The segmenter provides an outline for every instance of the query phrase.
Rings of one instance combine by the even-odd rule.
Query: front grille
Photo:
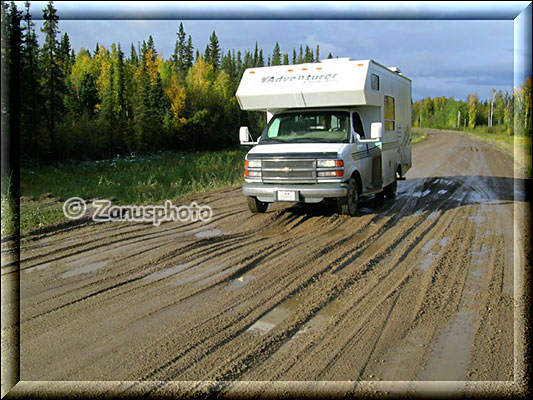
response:
[[[263,182],[270,183],[290,182],[293,183],[312,183],[316,182],[316,160],[312,159],[276,159],[262,160],[262,172]]]

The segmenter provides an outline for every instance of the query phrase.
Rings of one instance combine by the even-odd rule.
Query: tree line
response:
[[[443,97],[427,98],[414,102],[412,106],[412,122],[414,127],[423,127],[443,129],[470,130],[483,130],[488,132],[523,135],[531,135],[532,129],[532,81],[529,76],[522,85],[510,94],[493,88],[489,99],[481,101],[477,94],[470,94],[466,101]]]
[[[112,44],[109,49],[97,44],[93,51],[82,48],[76,54],[71,46],[68,34],[59,32],[59,17],[51,0],[43,11],[43,46],[39,45],[30,12],[30,3],[26,1],[24,10],[18,10],[15,3],[2,2],[2,65],[8,69],[20,71],[20,147],[22,158],[46,160],[100,158],[133,152],[145,152],[163,149],[186,150],[201,150],[226,148],[238,145],[238,127],[248,125],[252,132],[259,132],[264,125],[264,116],[258,113],[241,111],[234,93],[246,68],[287,64],[291,61],[288,53],[282,53],[278,42],[270,55],[266,55],[256,42],[254,51],[223,51],[214,30],[204,51],[194,48],[191,35],[187,35],[181,22],[178,26],[173,54],[166,60],[158,53],[152,36],[125,51],[120,44]],[[292,63],[317,62],[321,54],[318,45],[315,50],[306,45],[292,51]],[[15,63],[20,63],[20,68],[13,68]]]
[[[313,62],[320,60],[320,49],[302,45],[290,53],[283,53],[277,41],[271,54],[267,54],[255,44],[254,50],[224,52],[214,30],[204,51],[194,48],[191,35],[187,35],[181,22],[177,30],[173,54],[166,61],[157,51],[152,36],[124,51],[120,44],[112,44],[109,49],[97,44],[92,51],[82,48],[76,54],[71,46],[68,34],[59,32],[59,17],[51,0],[43,10],[43,45],[39,46],[35,29],[30,13],[30,3],[26,2],[23,10],[18,10],[14,2],[2,2],[2,77],[9,77],[12,91],[9,101],[11,123],[18,118],[21,131],[11,129],[11,135],[19,135],[21,155],[24,159],[51,161],[63,159],[94,159],[135,152],[145,152],[163,149],[180,150],[207,150],[236,146],[238,126],[248,125],[253,133],[261,131],[265,123],[263,114],[240,110],[235,93],[245,68]],[[531,132],[531,79],[513,94],[493,90],[490,100],[480,101],[477,95],[471,94],[466,101],[443,97],[422,99],[413,103],[413,126],[455,129],[472,129],[480,125],[509,133]],[[516,125],[520,132],[513,132]]]

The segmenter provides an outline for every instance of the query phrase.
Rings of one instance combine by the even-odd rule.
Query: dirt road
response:
[[[513,179],[513,159],[491,147],[451,133],[430,133],[427,141],[413,147],[413,168],[399,185],[397,200],[364,199],[357,217],[338,216],[334,209],[276,204],[264,215],[251,215],[238,187],[187,198],[212,207],[214,217],[210,224],[165,223],[158,227],[132,223],[91,223],[24,237],[21,242],[20,355],[21,380],[107,380],[221,380],[346,381],[475,380],[506,381],[514,379],[514,266],[526,268],[525,246],[530,240],[524,224],[530,217],[522,175]]]

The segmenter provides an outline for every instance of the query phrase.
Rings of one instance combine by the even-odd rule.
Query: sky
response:
[[[203,52],[211,34],[214,30],[224,52],[234,49],[238,51],[254,50],[256,41],[266,57],[272,54],[275,43],[279,42],[282,52],[287,52],[292,61],[292,49],[306,44],[315,49],[319,45],[321,58],[326,58],[330,51],[334,56],[356,59],[372,59],[386,66],[396,66],[413,81],[413,100],[442,96],[464,99],[471,93],[477,93],[481,99],[488,99],[492,88],[511,92],[513,85],[514,29],[512,20],[204,20],[189,20],[182,20],[186,34],[191,34],[194,47]],[[129,55],[130,45],[147,40],[149,35],[153,36],[156,49],[166,60],[172,54],[180,19],[170,20],[61,20],[62,12],[70,2],[55,2],[60,17],[59,30],[69,35],[72,47],[77,52],[82,47],[92,51],[98,43],[108,48],[113,43],[120,43],[124,52]],[[31,2],[34,19],[40,18],[44,2]],[[35,20],[36,30],[42,44],[41,21]]]

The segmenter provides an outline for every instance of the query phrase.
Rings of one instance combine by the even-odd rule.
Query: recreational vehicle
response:
[[[347,58],[336,58],[314,63],[253,68],[245,70],[236,94],[241,109],[266,112],[267,125],[257,140],[253,139],[248,127],[241,127],[239,134],[241,144],[254,146],[245,156],[243,193],[247,198],[250,210],[255,213],[265,212],[271,202],[295,202],[314,203],[326,200],[335,202],[340,214],[355,215],[360,197],[370,195],[393,198],[396,193],[397,181],[403,179],[411,166],[411,80],[405,77],[398,68],[384,66],[372,60],[351,60]]]

